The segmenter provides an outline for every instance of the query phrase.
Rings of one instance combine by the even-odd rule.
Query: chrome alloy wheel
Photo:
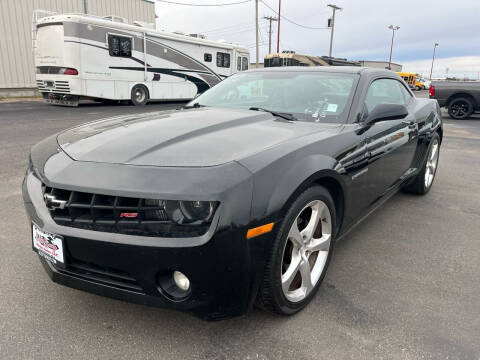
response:
[[[427,189],[432,185],[436,170],[436,168],[438,163],[439,151],[439,143],[438,139],[435,138],[430,148],[430,150],[428,154],[426,165],[425,177],[424,182],[426,190]]]
[[[145,90],[141,88],[137,88],[134,93],[135,99],[137,102],[142,103],[145,99],[146,95]]]
[[[307,297],[320,279],[326,264],[329,252],[332,235],[332,221],[330,211],[327,205],[323,201],[315,200],[305,206],[299,213],[291,226],[283,252],[282,258],[281,275],[281,281],[283,293],[288,300],[292,302],[297,302],[301,301]]]

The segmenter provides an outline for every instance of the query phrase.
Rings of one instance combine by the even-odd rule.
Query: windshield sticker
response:
[[[337,112],[338,105],[336,104],[328,104],[327,111],[328,112]]]

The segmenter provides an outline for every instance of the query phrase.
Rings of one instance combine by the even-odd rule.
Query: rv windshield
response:
[[[191,102],[189,106],[202,106],[246,109],[257,108],[278,113],[286,113],[301,121],[320,122],[344,122],[353,94],[354,85],[359,77],[353,74],[339,73],[295,71],[266,71],[238,74],[234,75],[218,84]]]

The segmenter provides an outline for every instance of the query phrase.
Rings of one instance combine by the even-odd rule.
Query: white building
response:
[[[32,45],[32,24],[34,11],[39,9],[55,13],[88,13],[92,15],[102,16],[113,15],[126,18],[130,24],[134,21],[141,21],[147,23],[155,23],[155,11],[153,1],[145,0],[0,0],[0,96],[23,95],[33,95],[36,89],[35,78],[35,69]]]

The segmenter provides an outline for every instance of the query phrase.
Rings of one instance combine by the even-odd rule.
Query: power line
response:
[[[208,34],[210,36],[223,36],[223,35],[232,33],[232,34],[245,32],[248,31],[253,31],[255,30],[255,26],[253,25],[248,27],[233,29],[227,29],[222,31],[218,31],[213,33],[209,33],[201,32],[202,33]]]
[[[255,32],[255,26],[252,26],[247,28],[235,30],[230,30],[222,32],[212,34],[208,34],[209,39],[210,38],[216,38],[229,36],[227,37],[233,37],[238,34],[241,34],[249,32]],[[267,29],[268,25],[264,25],[259,27],[260,31],[264,31]]]
[[[237,5],[247,3],[253,1],[251,0],[245,0],[231,3],[211,4],[203,4],[187,3],[183,3],[167,0],[158,0],[156,1],[170,4],[186,6],[203,7],[219,7],[224,6]]]
[[[249,21],[247,22],[240,23],[233,25],[229,25],[231,26],[217,28],[204,31],[199,32],[202,33],[206,33],[220,31],[227,29],[241,27],[243,27],[248,24],[249,25],[251,25],[251,22]]]
[[[295,25],[306,29],[315,30],[323,30],[330,29],[327,27],[313,27],[305,25],[300,24],[288,18],[283,15],[280,15],[281,18]],[[277,15],[279,15],[277,11],[276,11],[262,0],[260,0],[264,6],[265,6],[275,13]]]
[[[246,47],[250,49],[255,48],[256,48],[256,44],[256,43],[249,46],[247,45],[248,46],[243,45]],[[259,43],[259,46],[268,46],[268,44],[266,43]]]
[[[251,25],[246,25],[227,28],[221,30],[217,30],[213,31],[214,30],[208,31],[199,31],[199,33],[204,34],[209,34],[209,36],[216,36],[217,34],[224,33],[231,33],[242,32],[248,30],[255,30],[255,24],[249,24]],[[268,24],[263,24],[265,25],[260,25],[261,28],[268,28]]]

